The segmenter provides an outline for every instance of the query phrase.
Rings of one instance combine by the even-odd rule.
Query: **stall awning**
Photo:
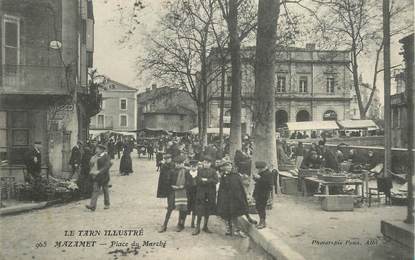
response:
[[[210,134],[219,134],[220,130],[219,128],[207,128],[207,133]],[[193,134],[198,134],[199,132],[198,128],[197,127],[192,129],[189,131]],[[230,133],[230,128],[223,128],[223,132],[225,135],[229,135]]]
[[[287,125],[289,131],[298,131],[317,130],[334,130],[339,129],[339,128],[335,121],[307,121],[303,122],[288,122]]]
[[[101,134],[111,134],[111,133],[124,135],[128,136],[132,136],[135,137],[135,133],[133,132],[121,131],[107,130],[103,129],[99,129],[95,130],[96,129],[90,129],[88,133],[94,137],[95,137]]]
[[[132,132],[137,133],[143,132],[153,134],[169,134],[169,131],[163,129],[153,128],[141,128],[143,129],[132,130],[128,132]]]
[[[342,121],[338,121],[338,125],[339,124],[341,128],[346,129],[363,129],[374,130],[379,129],[379,128],[373,120],[344,120]]]

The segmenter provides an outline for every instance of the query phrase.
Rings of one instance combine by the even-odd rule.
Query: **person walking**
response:
[[[121,138],[118,138],[118,139],[115,146],[116,148],[118,160],[119,159],[121,158],[121,153],[123,150],[124,143],[122,142]]]
[[[115,157],[115,143],[113,139],[111,138],[108,143],[107,146],[108,152],[110,159],[114,159]]]
[[[213,158],[207,155],[205,155],[203,159],[203,168],[199,169],[196,179],[196,205],[197,223],[196,228],[192,234],[193,235],[198,235],[200,232],[201,219],[204,217],[204,222],[203,231],[207,233],[212,233],[208,228],[208,224],[209,216],[215,213],[216,209],[216,185],[218,182],[218,177],[215,170],[211,167],[212,165]]]
[[[128,146],[125,146],[120,162],[119,171],[120,175],[124,176],[133,173],[132,165],[131,152],[131,148],[130,150]]]
[[[273,176],[271,172],[268,168],[266,162],[262,161],[255,162],[255,168],[259,171],[252,176],[255,182],[255,186],[253,194],[253,198],[255,199],[256,207],[260,220],[259,224],[257,226],[258,230],[266,227],[266,205],[273,188]]]
[[[104,145],[100,144],[96,146],[96,153],[91,159],[91,174],[93,177],[93,191],[89,206],[86,204],[86,208],[92,211],[95,211],[97,204],[97,200],[99,195],[102,188],[104,195],[104,205],[105,205],[104,209],[109,209],[110,207],[109,189],[108,185],[110,178],[109,171],[112,165],[110,158],[108,154]]]

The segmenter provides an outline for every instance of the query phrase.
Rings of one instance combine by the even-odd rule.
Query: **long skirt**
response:
[[[121,158],[120,164],[119,171],[122,175],[127,175],[131,173],[133,173],[132,166],[132,160],[130,155],[128,154],[123,154]]]

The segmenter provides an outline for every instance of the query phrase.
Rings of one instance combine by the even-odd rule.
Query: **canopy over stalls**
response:
[[[352,129],[375,130],[379,129],[379,128],[373,120],[344,120],[342,121],[338,121],[338,123],[342,129]]]
[[[339,127],[336,123],[335,121],[306,121],[302,122],[290,122],[286,123],[287,127],[289,131],[300,131],[319,130],[335,130],[339,129]]]
[[[106,135],[114,134],[118,135],[131,136],[135,138],[135,133],[131,132],[123,131],[105,130],[89,130],[89,134],[93,136],[91,137],[94,138],[102,134],[108,134]]]
[[[207,133],[210,134],[219,134],[220,130],[220,128],[207,128]],[[192,129],[189,131],[193,134],[198,134],[199,132],[198,128],[197,127]],[[225,135],[229,135],[230,133],[230,128],[223,128],[223,132]]]
[[[128,132],[140,133],[145,132],[143,133],[150,134],[166,134],[166,135],[170,134],[167,130],[154,128],[141,128],[143,129],[133,130]]]

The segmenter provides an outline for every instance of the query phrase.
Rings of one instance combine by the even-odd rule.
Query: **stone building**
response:
[[[0,60],[2,64],[0,78],[0,160],[8,162],[1,167],[1,174],[11,174],[11,170],[21,172],[24,152],[36,141],[42,143],[42,161],[44,170],[58,175],[69,170],[68,162],[71,148],[79,139],[85,141],[88,133],[89,118],[99,111],[100,97],[97,89],[89,88],[87,74],[88,67],[92,67],[94,19],[91,0],[72,1],[60,0],[39,0],[35,1],[15,0],[0,0],[0,25],[1,45]]]
[[[275,106],[276,128],[282,127],[287,122],[333,120],[344,120],[350,118],[350,105],[351,97],[350,92],[352,80],[351,74],[347,67],[350,61],[349,51],[328,51],[316,50],[314,44],[307,44],[306,48],[282,48],[277,50],[275,78]],[[254,64],[255,47],[242,48],[242,96],[243,102],[241,123],[243,133],[251,134],[253,126],[252,113],[253,109],[255,80],[253,63]],[[220,93],[219,89],[221,82],[220,77],[210,86],[213,96],[209,104],[209,127],[219,127]],[[231,104],[230,100],[231,94],[230,71],[226,76],[224,123],[226,128],[230,126],[230,110]],[[219,55],[214,49],[210,55],[211,71],[220,65]]]
[[[401,39],[400,42],[403,46],[403,54],[405,62],[405,69],[401,71],[395,76],[396,84],[396,89],[391,97],[391,101],[392,141],[392,146],[403,148],[408,146],[408,131],[412,131],[413,136],[413,111],[412,116],[408,116],[409,113],[408,108],[408,95],[412,95],[412,101],[413,99],[413,69],[414,41],[414,33]]]
[[[187,92],[176,88],[164,87],[158,88],[154,83],[151,88],[147,88],[146,91],[139,94],[137,99],[138,105],[137,122],[138,120],[138,129],[149,128],[161,129],[176,132],[182,132],[187,131],[193,128],[197,125],[197,109],[195,101],[190,96]]]
[[[109,79],[102,83],[101,93],[102,95],[102,110],[90,120],[90,134],[96,134],[110,130],[121,132],[125,132],[135,130],[137,126],[136,118],[137,107],[137,89],[128,86],[113,80]]]

